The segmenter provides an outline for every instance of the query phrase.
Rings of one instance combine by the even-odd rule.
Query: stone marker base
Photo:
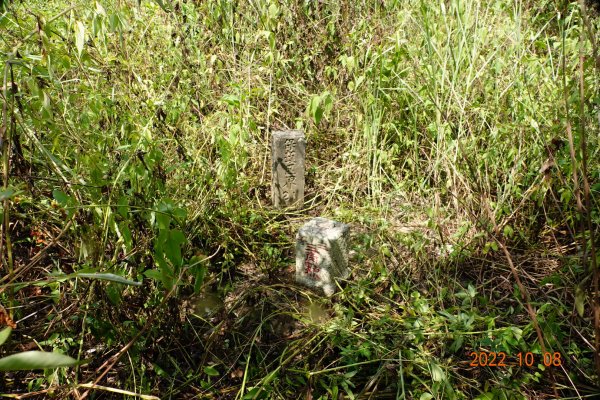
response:
[[[321,289],[327,296],[331,296],[336,290],[335,278],[346,279],[350,274],[348,263],[348,252],[349,226],[345,224],[324,218],[317,217],[311,220],[301,227],[296,237],[296,281],[312,288]]]

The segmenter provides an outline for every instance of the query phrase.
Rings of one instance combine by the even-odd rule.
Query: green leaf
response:
[[[220,374],[214,367],[210,366],[206,366],[205,368],[204,366],[204,372],[209,376],[213,376],[213,377],[221,375]]]
[[[475,287],[471,284],[468,284],[468,289],[467,287],[468,293],[468,295],[472,298],[474,298],[475,297],[477,292],[476,291]]]
[[[446,379],[446,375],[442,369],[438,364],[434,362],[430,362],[430,366],[432,377],[432,379],[436,382],[440,382]]]
[[[149,278],[159,282],[162,282],[162,275],[160,271],[155,269],[150,269],[145,271],[144,270],[144,275]]]
[[[0,359],[0,371],[9,371],[26,370],[45,369],[72,366],[78,364],[78,361],[69,356],[57,353],[37,351],[28,351],[11,355]]]
[[[240,105],[240,100],[239,96],[232,94],[227,94],[223,96],[221,100],[232,106],[237,107]]]
[[[1,331],[0,332],[0,345],[4,344],[9,337],[12,330],[12,328],[11,327],[7,327]]]
[[[420,397],[419,399],[422,400],[429,400],[433,399],[433,395],[432,394],[427,392],[428,393],[423,393]]]
[[[85,27],[81,21],[77,21],[75,25],[75,42],[79,57],[81,57],[85,41]]]
[[[169,228],[172,217],[173,211],[176,207],[172,200],[166,199],[157,204],[155,211],[155,217],[159,230],[164,230]]]
[[[586,297],[585,292],[579,284],[576,288],[575,295],[575,306],[578,313],[580,317],[584,317],[584,308]]]
[[[67,206],[70,198],[63,192],[61,190],[55,189],[52,193],[54,198],[57,202],[63,206]]]
[[[172,11],[171,10],[165,6],[164,2],[161,0],[154,0],[154,2],[160,6],[163,10],[164,11],[168,13]]]
[[[128,198],[125,196],[121,196],[117,202],[118,208],[117,206],[117,211],[123,218],[127,218],[128,217],[129,207]]]
[[[279,13],[279,9],[276,4],[277,3],[271,3],[271,4],[268,9],[268,14],[270,19],[275,19],[278,17]]]
[[[4,191],[0,191],[0,201],[3,201],[11,198],[15,196],[17,193],[14,189],[10,188],[8,188]]]
[[[118,224],[118,225],[120,236],[123,240],[123,242],[128,252],[133,248],[133,240],[131,232],[128,226],[127,222],[123,222]]]
[[[77,273],[70,275],[79,278],[84,278],[104,280],[122,284],[127,285],[136,286],[140,286],[143,284],[140,282],[132,281],[115,274],[109,273]]]
[[[188,266],[190,270],[190,274],[194,277],[194,293],[198,294],[199,293],[203,283],[207,268],[203,261],[206,257],[193,256],[189,261]]]
[[[316,125],[318,125],[323,115],[323,109],[320,104],[321,102],[321,97],[317,95],[316,95],[311,98],[311,100],[309,106],[309,113],[311,117],[312,117],[315,124]]]
[[[331,111],[333,107],[333,98],[330,92],[329,91],[325,91],[325,92],[321,94],[321,103],[323,108],[324,114],[329,114]]]
[[[111,283],[106,286],[105,291],[109,299],[113,305],[117,306],[121,303],[122,293],[122,288],[120,288],[118,284]]]
[[[51,99],[49,95],[46,91],[43,91],[42,112],[43,118],[46,120],[51,120],[53,117],[52,104]]]
[[[168,235],[168,238],[164,244],[164,251],[165,255],[173,265],[177,267],[181,267],[183,263],[183,260],[181,252],[181,247],[186,241],[186,239],[182,232],[178,230],[171,230]]]
[[[249,389],[247,393],[243,396],[243,400],[256,399],[261,393],[263,389],[260,387],[254,387],[250,389]]]

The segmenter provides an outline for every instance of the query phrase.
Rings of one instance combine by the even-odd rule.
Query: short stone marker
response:
[[[306,145],[304,133],[298,130],[290,130],[286,131],[272,131],[272,199],[274,207],[279,208],[283,208],[293,206],[302,206],[304,202],[305,168],[305,151]]]
[[[319,217],[311,220],[301,227],[296,237],[296,281],[309,287],[322,289],[327,296],[331,296],[336,290],[335,278],[346,279],[350,274],[348,263],[348,252],[349,226],[345,224],[324,218]]]

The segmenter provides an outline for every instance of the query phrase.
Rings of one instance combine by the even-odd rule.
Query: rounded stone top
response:
[[[317,217],[312,219],[303,225],[298,232],[300,236],[314,236],[331,240],[334,240],[346,234],[349,229],[349,225],[336,221],[321,217]]]
[[[278,131],[272,131],[272,135],[275,139],[275,137],[280,138],[303,138],[304,136],[304,132],[300,130],[282,130]]]

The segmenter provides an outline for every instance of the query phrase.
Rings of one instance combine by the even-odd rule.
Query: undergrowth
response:
[[[256,0],[252,2],[175,0],[167,1],[24,2],[0,0],[0,30],[3,172],[1,257],[0,322],[15,328],[1,349],[3,356],[35,349],[64,354],[84,362],[69,368],[6,372],[0,379],[0,392],[6,397],[104,398],[333,399],[347,398],[490,399],[592,398],[600,394],[600,311],[598,286],[600,93],[599,16],[593,2],[496,0],[483,2],[418,0],[349,2]],[[293,246],[297,229],[313,216],[325,216],[350,224],[352,233],[352,274],[330,299],[293,284]],[[275,210],[270,203],[270,132],[291,128],[304,130],[307,138],[306,199],[300,211]],[[506,354],[505,366],[487,366],[492,355]]]

